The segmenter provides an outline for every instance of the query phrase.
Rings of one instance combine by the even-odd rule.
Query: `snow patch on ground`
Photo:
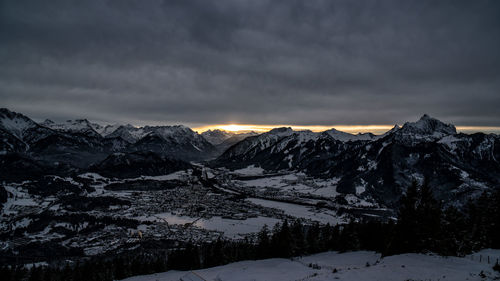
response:
[[[216,216],[211,218],[196,218],[185,216],[181,216],[167,212],[149,216],[132,217],[135,219],[140,221],[159,222],[164,222],[173,225],[190,225],[204,229],[218,231],[224,233],[225,236],[229,238],[240,238],[247,234],[259,232],[265,224],[271,229],[280,221],[279,219],[259,216],[260,217],[249,218],[240,220],[224,218]]]
[[[247,167],[242,169],[234,170],[234,172],[243,175],[249,175],[247,176],[256,175],[262,175],[264,171],[264,169],[255,166],[255,165],[251,165]]]
[[[467,280],[495,280],[500,274],[492,270],[492,265],[484,261],[472,260],[468,257],[443,257],[434,255],[414,254],[406,254],[384,257],[374,252],[359,251],[345,253],[327,252],[301,258],[287,259],[270,259],[254,261],[243,261],[216,267],[191,271],[171,271],[149,275],[132,277],[124,280],[131,281],[174,281],[182,280],[196,280],[187,278],[193,276],[204,278],[199,280],[241,281],[264,280],[284,281],[293,280],[314,280],[319,281],[334,280],[357,281],[363,280],[386,281],[417,280],[452,280],[456,281]],[[500,256],[500,250],[484,250],[479,253]],[[481,271],[484,277],[480,277]],[[308,265],[315,265],[314,268]]]
[[[271,229],[281,220],[275,218],[263,217],[250,218],[243,220],[239,220],[229,219],[218,217],[211,217],[213,218],[199,220],[194,224],[199,227],[210,230],[214,230],[224,232],[225,237],[234,238],[242,237],[246,234],[259,232],[265,224]]]
[[[366,200],[360,198],[352,194],[347,194],[345,197],[345,198],[348,202],[350,206],[363,207],[373,207],[376,205],[373,203],[369,202]],[[356,187],[356,191],[358,192],[358,187]],[[359,191],[361,191],[360,189]]]
[[[361,179],[360,182],[360,184],[355,187],[356,193],[356,195],[360,195],[366,191],[366,187],[367,183],[364,179]]]
[[[455,144],[461,140],[457,138],[453,135],[449,135],[440,139],[440,140],[437,142],[446,145],[450,150],[451,151],[455,151],[457,148],[457,144]]]
[[[142,176],[138,178],[128,180],[137,180],[141,179],[152,180],[164,181],[165,180],[182,180],[188,177],[189,177],[189,172],[184,170],[180,171],[178,171],[167,175],[155,176]]]
[[[266,190],[269,188],[276,188],[282,191],[289,192],[296,192],[304,194],[309,194],[332,198],[339,194],[336,191],[336,187],[340,179],[338,178],[324,179],[308,178],[304,173],[296,173],[292,174],[281,175],[249,180],[240,180],[235,182],[244,187],[253,188],[257,188],[261,190]]]
[[[315,221],[326,224],[327,223],[334,225],[345,222],[343,218],[338,216],[334,211],[321,209],[319,210],[313,207],[311,207],[295,204],[255,198],[249,198],[248,201],[255,204],[266,207],[271,208],[282,210],[285,214],[299,218],[309,219]]]

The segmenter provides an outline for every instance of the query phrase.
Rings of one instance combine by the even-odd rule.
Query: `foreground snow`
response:
[[[454,257],[442,257],[433,255],[413,254],[405,254],[381,258],[380,254],[363,251],[345,253],[327,252],[292,260],[288,259],[271,259],[255,261],[243,261],[222,266],[192,271],[172,271],[149,275],[132,277],[125,280],[132,281],[205,280],[235,281],[258,280],[345,280],[382,280],[386,281],[395,280],[491,280],[500,277],[499,273],[492,270],[492,264],[487,264],[487,255],[493,263],[500,255],[500,250],[485,250],[475,254],[473,259],[470,255],[464,258]],[[481,254],[482,262],[478,261]],[[195,279],[199,277],[204,279]]]

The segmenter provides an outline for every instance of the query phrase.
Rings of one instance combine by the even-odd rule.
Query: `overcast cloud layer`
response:
[[[83,117],[109,122],[152,123],[197,125],[219,123],[322,125],[339,124],[393,124],[415,119],[425,113],[458,125],[500,126],[500,1],[361,1],[225,0],[209,1],[165,0],[41,1],[5,0],[0,2],[0,105],[36,118],[66,119]]]

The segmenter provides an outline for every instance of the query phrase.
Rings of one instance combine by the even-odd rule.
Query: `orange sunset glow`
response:
[[[247,124],[219,124],[215,125],[209,125],[191,128],[195,131],[201,133],[208,130],[213,130],[217,129],[232,132],[247,132],[251,131],[258,132],[266,132],[272,130],[273,128],[286,127],[290,127],[294,130],[309,130],[315,132],[320,132],[334,128],[338,130],[354,134],[359,133],[365,133],[370,132],[374,134],[382,134],[391,129],[395,125],[333,125],[329,126],[321,125],[269,125]],[[465,133],[483,132],[486,133],[496,133],[500,132],[500,127],[486,126],[457,126],[457,131]]]

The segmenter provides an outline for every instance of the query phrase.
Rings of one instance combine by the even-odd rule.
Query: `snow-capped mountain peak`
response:
[[[221,143],[235,135],[235,133],[217,129],[213,129],[215,130],[208,130],[200,134],[207,140],[207,141],[214,145],[216,145],[221,144]]]
[[[399,125],[395,124],[392,128],[383,134],[374,136],[373,139],[376,140],[383,138],[396,132],[402,128]]]
[[[148,126],[144,127],[145,131],[148,132],[152,132],[157,134],[164,138],[183,138],[187,136],[189,137],[193,137],[198,136],[198,134],[190,129],[190,128],[183,125],[174,125],[172,126],[156,126],[152,127]]]
[[[58,131],[63,132],[82,133],[91,134],[95,136],[100,135],[96,130],[100,130],[104,127],[101,125],[89,122],[87,119],[83,119],[67,120],[65,122],[57,123],[51,120],[47,119],[41,123],[42,126]]]
[[[429,137],[440,138],[446,135],[453,135],[457,133],[455,126],[451,124],[447,124],[442,122],[437,119],[433,118],[426,114],[425,114],[416,122],[406,122],[399,131],[400,133],[405,134],[410,134],[416,136],[425,136]]]
[[[278,136],[281,137],[292,135],[295,131],[293,131],[293,129],[289,127],[282,127],[278,128],[275,128],[266,133],[272,135]]]
[[[399,125],[395,124],[394,127],[387,132],[386,131],[386,135],[388,133],[392,133],[398,131],[401,127]]]
[[[118,124],[115,124],[102,126],[94,123],[94,125],[98,125],[97,126],[93,126],[94,130],[100,134],[101,136],[105,137],[113,132],[122,125]]]
[[[367,140],[371,140],[375,137],[373,134],[369,133],[359,133],[356,135],[336,130],[336,129],[333,128],[322,133],[334,139],[344,142],[350,141]]]
[[[127,141],[128,142],[133,143],[140,139],[146,135],[144,128],[138,128],[133,126],[129,124],[125,125],[122,125],[117,128],[112,132],[105,136],[108,138],[119,137],[120,137]]]
[[[44,121],[40,123],[41,125],[46,126],[51,126],[52,124],[56,124],[55,123],[54,121],[49,119],[45,119]]]
[[[13,135],[18,138],[23,139],[26,130],[37,127],[39,125],[29,118],[23,115],[9,110],[5,108],[0,108],[0,127]]]
[[[98,134],[104,137],[112,133],[122,125],[117,124],[109,125],[103,125],[96,123],[88,121],[90,120],[84,119],[67,120],[61,123],[57,123],[49,119],[47,119],[39,125],[55,130],[63,132],[69,132],[84,133],[88,131],[92,132],[93,131]]]

